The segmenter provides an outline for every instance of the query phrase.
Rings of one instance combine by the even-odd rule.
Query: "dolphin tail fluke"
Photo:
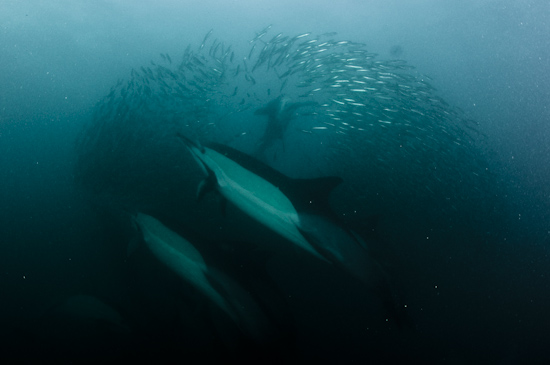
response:
[[[259,248],[255,243],[244,241],[227,241],[213,241],[206,245],[210,250],[209,255],[214,261],[209,271],[219,287],[220,293],[231,292],[231,299],[227,298],[231,305],[237,308],[241,332],[245,332],[256,344],[262,346],[279,344],[281,348],[291,349],[295,335],[295,324],[292,312],[287,302],[287,298],[276,281],[272,277],[267,269],[268,263],[273,257],[275,253],[267,248]]]
[[[212,286],[223,296],[227,304],[226,312],[236,324],[244,336],[256,342],[261,342],[267,337],[269,337],[270,327],[269,321],[256,301],[241,285],[222,272],[214,268],[209,268],[207,277]]]

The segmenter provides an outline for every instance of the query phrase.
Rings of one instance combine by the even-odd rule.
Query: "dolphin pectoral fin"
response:
[[[204,196],[205,195],[209,192],[208,190],[207,183],[207,179],[205,179],[198,183],[196,194],[197,200],[197,201],[201,201]]]
[[[207,194],[213,191],[215,191],[216,183],[215,177],[211,174],[206,178],[204,179],[198,184],[197,189],[196,195],[197,197],[197,201],[201,201],[204,197]]]
[[[226,217],[227,203],[227,199],[220,194],[216,190],[216,181],[212,174],[210,176],[200,182],[197,187],[197,191],[196,195],[197,197],[197,201],[200,202],[204,197],[207,193],[215,192],[217,197],[219,197],[220,201],[220,210],[223,216]]]

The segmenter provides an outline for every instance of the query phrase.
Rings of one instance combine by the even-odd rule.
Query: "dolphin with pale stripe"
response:
[[[162,224],[160,221],[153,217],[139,212],[134,218],[134,221],[138,226],[148,247],[157,258],[200,291],[221,309],[229,315],[235,321],[237,317],[234,311],[220,293],[213,288],[208,279],[208,268],[200,252],[188,241]]]
[[[190,284],[207,298],[217,307],[228,315],[241,331],[255,339],[262,339],[270,331],[268,321],[255,300],[246,290],[233,280],[223,273],[207,265],[203,257],[193,244],[167,227],[154,217],[138,212],[134,217],[134,221],[143,235],[143,239],[150,250],[158,259],[184,280]]]
[[[198,194],[199,198],[209,191],[215,190],[249,216],[315,257],[333,264],[361,281],[382,300],[389,316],[394,318],[400,325],[408,321],[407,316],[396,304],[396,298],[389,284],[388,276],[377,261],[369,254],[367,244],[356,234],[344,225],[330,207],[329,196],[333,189],[342,182],[341,178],[333,176],[310,179],[292,179],[251,156],[225,145],[212,143],[207,146],[203,146],[178,133],[195,160],[207,177],[199,185]]]
[[[330,209],[328,198],[331,191],[342,182],[341,178],[332,176],[313,179],[292,179],[254,158],[230,147],[218,144],[210,144],[207,148],[183,136],[179,135],[184,141],[186,146],[207,177],[199,186],[199,197],[211,190],[216,190],[225,198],[249,216],[315,257],[342,267],[366,282],[371,263],[361,241],[337,222],[336,214]]]
[[[295,207],[289,199],[278,187],[212,148],[202,146],[181,135],[179,135],[185,142],[186,146],[207,177],[199,186],[199,197],[211,190],[216,190],[226,199],[232,203],[246,214],[295,244],[302,249],[320,259],[326,260],[305,238],[299,231],[299,217]]]

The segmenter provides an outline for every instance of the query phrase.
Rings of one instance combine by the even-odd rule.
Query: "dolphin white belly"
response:
[[[187,146],[196,159],[202,163],[210,173],[214,175],[216,182],[216,188],[221,195],[231,202],[246,214],[318,258],[327,261],[304,237],[298,229],[299,223],[299,216],[291,201],[275,186],[261,177],[244,168],[239,164],[214,150],[206,147],[201,148],[191,145]]]
[[[138,213],[134,219],[138,225],[143,235],[144,240],[149,248],[155,256],[183,279],[192,285],[231,317],[234,321],[238,322],[238,318],[224,297],[213,288],[207,277],[207,267],[202,256],[196,248],[189,242],[182,237],[165,226],[158,220],[146,214]]]

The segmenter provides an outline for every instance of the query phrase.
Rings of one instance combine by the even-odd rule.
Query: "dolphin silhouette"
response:
[[[183,136],[179,135],[192,155],[207,177],[199,185],[198,194],[199,198],[209,191],[217,190],[225,199],[231,202],[246,214],[277,233],[307,252],[321,259],[325,260],[323,256],[312,246],[298,230],[299,217],[295,207],[286,195],[282,193],[278,186],[274,185],[260,176],[248,170],[223,154],[211,148],[200,145]]]
[[[255,157],[262,158],[266,150],[274,144],[278,140],[284,141],[283,138],[290,121],[293,119],[297,110],[302,107],[318,105],[318,103],[313,101],[299,102],[291,102],[291,99],[283,94],[271,101],[263,107],[256,110],[254,115],[266,115],[268,119],[267,125],[264,133],[260,140],[255,153]]]
[[[329,196],[333,189],[342,182],[341,178],[333,176],[310,179],[292,179],[251,156],[225,145],[212,143],[207,146],[203,146],[179,134],[198,165],[208,177],[199,184],[198,194],[199,198],[208,192],[215,190],[249,216],[277,233],[315,257],[334,265],[362,282],[382,300],[387,312],[399,325],[408,323],[407,315],[397,306],[395,296],[389,285],[389,280],[381,265],[369,254],[367,244],[354,232],[339,220],[337,214],[330,208]]]
[[[261,340],[270,332],[268,321],[255,299],[243,288],[224,273],[207,265],[203,257],[193,244],[167,227],[154,217],[138,212],[134,217],[134,221],[141,232],[144,240],[151,252],[162,262],[184,280],[188,282],[228,316],[244,334],[251,336],[254,339]]]
[[[249,216],[277,233],[315,257],[342,267],[364,281],[368,281],[369,257],[363,243],[337,220],[336,214],[329,207],[329,193],[342,182],[341,178],[333,176],[313,179],[292,179],[254,158],[230,147],[218,144],[211,144],[207,148],[180,135],[194,158],[207,176],[199,186],[198,194],[199,198],[209,191],[215,190]]]

